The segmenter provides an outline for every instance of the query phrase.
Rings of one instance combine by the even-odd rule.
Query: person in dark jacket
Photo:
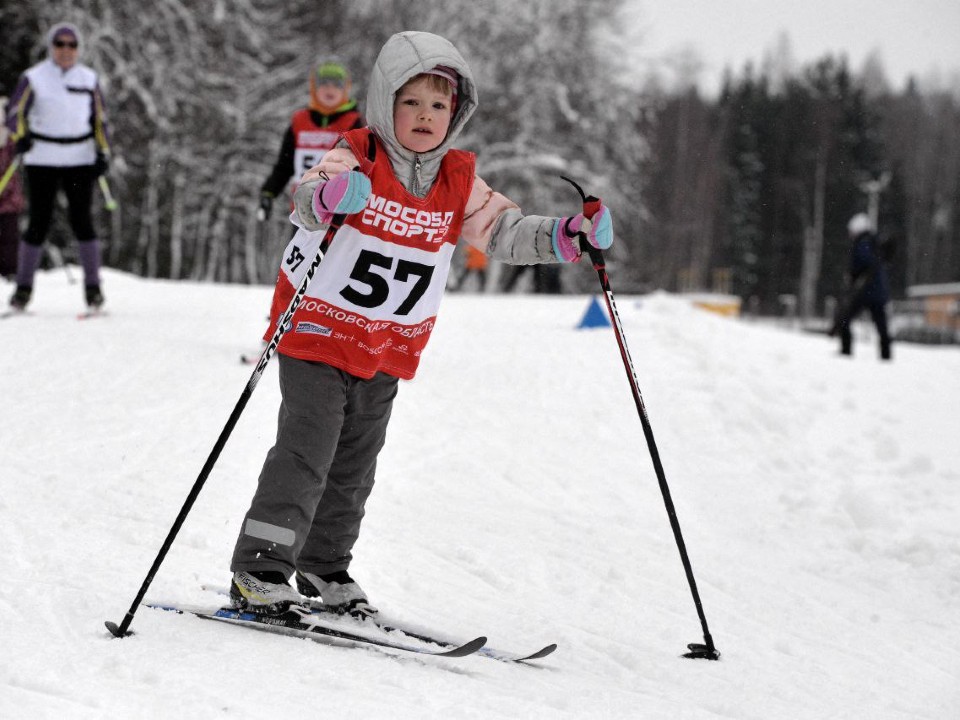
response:
[[[852,241],[848,279],[850,287],[847,300],[839,311],[831,334],[839,334],[841,342],[841,355],[852,355],[852,335],[850,327],[853,320],[865,309],[869,311],[879,336],[880,357],[885,361],[892,358],[886,306],[890,299],[889,282],[886,269],[879,252],[878,239],[874,231],[873,224],[866,214],[860,213],[853,216],[848,223],[848,233]]]
[[[310,73],[310,106],[296,110],[284,135],[279,154],[270,174],[261,187],[258,216],[262,222],[270,216],[274,200],[280,195],[294,177],[298,178],[305,172],[319,163],[323,155],[336,144],[342,132],[363,127],[365,122],[357,107],[357,101],[351,97],[351,77],[346,67],[338,62],[328,61],[319,63]],[[296,189],[294,184],[291,188],[291,193]]]

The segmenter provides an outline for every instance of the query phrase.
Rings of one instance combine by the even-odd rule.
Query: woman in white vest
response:
[[[21,77],[8,106],[7,123],[25,169],[29,201],[29,226],[20,244],[15,292],[10,301],[12,309],[23,310],[30,301],[36,273],[54,210],[57,193],[62,189],[68,201],[70,224],[78,242],[78,254],[84,273],[86,305],[98,309],[104,301],[100,285],[100,245],[92,222],[91,207],[94,183],[107,171],[110,150],[105,110],[97,73],[89,67],[78,62],[81,40],[79,30],[70,23],[57,23],[47,33],[48,57],[27,70]]]

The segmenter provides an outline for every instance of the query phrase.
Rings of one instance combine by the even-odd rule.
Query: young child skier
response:
[[[435,321],[458,237],[492,258],[510,264],[577,262],[584,241],[604,250],[613,242],[612,215],[603,205],[590,222],[580,213],[564,218],[523,215],[518,206],[475,175],[475,155],[451,147],[478,106],[476,85],[467,63],[447,39],[425,32],[403,32],[393,36],[384,44],[371,74],[366,105],[368,128],[345,132],[341,143],[304,175],[295,195],[297,231],[283,255],[272,307],[273,326],[286,310],[330,226],[344,218],[277,348],[282,399],[276,442],[267,455],[250,508],[244,518],[232,559],[231,597],[236,607],[268,614],[282,612],[311,598],[328,608],[361,616],[377,612],[348,571],[400,379],[412,379]],[[288,582],[295,574],[298,592]]]

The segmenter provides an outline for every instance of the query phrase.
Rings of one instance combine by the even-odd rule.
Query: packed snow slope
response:
[[[960,351],[897,344],[894,363],[882,363],[861,329],[854,359],[839,358],[833,340],[716,316],[668,294],[616,298],[713,637],[723,656],[718,663],[678,657],[702,633],[611,328],[576,330],[589,297],[448,295],[417,379],[402,385],[352,570],[378,607],[395,619],[464,639],[486,633],[492,646],[524,652],[557,641],[560,650],[533,666],[510,665],[477,656],[451,660],[337,647],[261,633],[140,607],[128,639],[112,639],[102,623],[122,619],[251,374],[238,355],[258,351],[271,289],[158,281],[105,272],[109,316],[78,322],[82,290],[60,270],[39,275],[31,315],[0,321],[0,544],[2,548],[0,706],[1,718],[531,718],[936,719],[960,717],[960,422]],[[219,598],[202,585],[226,585],[230,552],[274,432],[278,398],[275,363],[271,363],[146,595],[148,600],[216,606]]]

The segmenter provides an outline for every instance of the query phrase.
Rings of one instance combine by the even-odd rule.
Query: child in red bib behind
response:
[[[270,217],[274,201],[287,187],[291,180],[317,164],[324,154],[336,144],[342,132],[364,126],[364,120],[357,107],[356,100],[351,97],[351,80],[349,72],[344,65],[333,60],[328,60],[318,64],[310,74],[310,98],[309,105],[294,112],[283,138],[278,157],[269,175],[261,187],[258,216],[262,221]]]
[[[613,242],[612,220],[605,206],[588,221],[580,214],[564,218],[523,215],[518,206],[475,175],[475,155],[451,147],[477,106],[476,84],[464,59],[449,41],[426,32],[404,32],[390,37],[379,54],[369,82],[366,111],[369,128],[347,131],[339,145],[303,176],[295,195],[294,222],[299,228],[284,253],[271,311],[274,324],[283,315],[334,217],[346,215],[277,349],[282,398],[275,446],[269,451],[233,554],[231,594],[236,607],[272,614],[311,602],[360,616],[377,612],[348,571],[399,382],[413,377],[434,324],[458,237],[495,260],[515,265],[578,261],[583,241],[605,250]],[[297,591],[288,583],[295,574]]]

